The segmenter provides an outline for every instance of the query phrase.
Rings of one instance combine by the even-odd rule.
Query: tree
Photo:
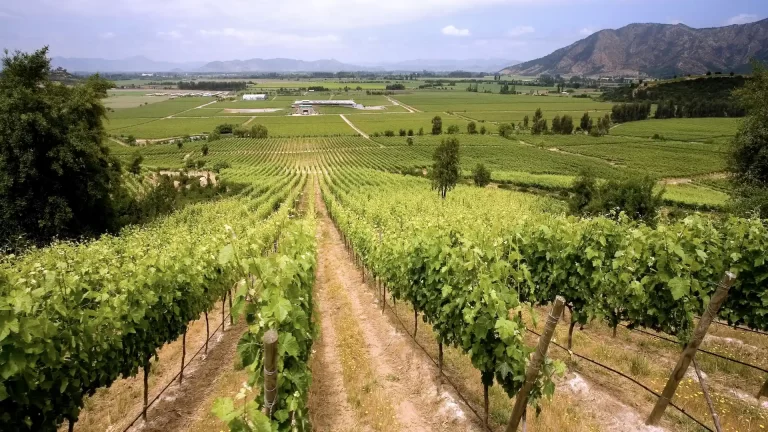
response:
[[[442,134],[442,120],[440,116],[435,116],[432,120],[432,135],[438,135]]]
[[[523,120],[523,127],[526,129],[528,129],[529,125],[529,117],[526,115]]]
[[[583,174],[574,181],[571,190],[572,194],[569,203],[569,209],[572,214],[584,216],[617,215],[622,212],[632,219],[652,223],[662,205],[664,190],[655,191],[656,181],[649,177],[633,177],[620,181],[613,180],[600,184],[589,174]]]
[[[215,130],[213,132],[209,134],[207,138],[208,142],[211,142],[216,141],[221,139],[221,136],[219,132]]]
[[[144,159],[140,152],[137,151],[133,156],[131,163],[128,170],[131,174],[137,175],[141,174],[141,165]]]
[[[408,137],[406,141],[409,146],[413,145],[414,142],[412,137]]]
[[[482,125],[480,129],[480,133],[481,135],[485,135],[487,133],[487,129],[485,125]]]
[[[552,132],[556,134],[560,134],[561,132],[561,119],[559,115],[557,115],[553,118],[552,123]]]
[[[537,108],[533,117],[533,125],[535,126],[537,122],[538,122],[544,117],[540,108]]]
[[[476,122],[472,121],[468,123],[467,128],[467,133],[470,134],[478,134]]]
[[[509,138],[514,132],[514,126],[508,123],[503,123],[498,126],[498,131],[499,135],[505,138]]]
[[[420,127],[418,133],[419,136],[423,136],[424,135],[424,131],[423,127]]]
[[[746,82],[743,88],[735,91],[735,95],[746,109],[748,114],[747,118],[742,122],[732,142],[728,166],[733,175],[737,192],[735,201],[738,210],[745,213],[752,212],[763,218],[768,217],[768,126],[768,70],[765,65],[754,60],[752,79]]]
[[[589,132],[590,128],[590,119],[591,121],[589,114],[585,112],[580,121],[580,127],[583,131],[588,132]]]
[[[447,138],[442,141],[433,154],[433,168],[431,174],[432,184],[432,188],[437,190],[441,198],[445,199],[447,192],[453,189],[460,178],[459,141],[457,138]]]
[[[491,172],[481,163],[479,163],[472,172],[473,180],[476,186],[483,187],[487,186],[491,180]]]
[[[401,128],[399,131],[399,136],[403,137],[408,135],[406,130]]]
[[[574,125],[573,118],[569,115],[565,115],[561,118],[560,125],[560,133],[566,135],[571,135],[574,129]]]
[[[207,144],[203,144],[201,148],[201,152],[203,156],[207,156],[209,152],[209,148]]]
[[[391,130],[387,130],[384,132],[384,136],[389,137],[393,137],[395,136],[395,132]]]
[[[70,237],[98,234],[116,227],[114,196],[122,191],[119,161],[109,155],[109,149],[104,143],[106,135],[102,121],[107,112],[101,101],[113,84],[95,75],[76,85],[61,85],[50,80],[51,69],[46,47],[33,53],[5,52],[0,73],[0,246],[16,247],[12,242],[21,237],[36,243],[45,243],[55,236]]]
[[[251,128],[250,135],[251,137],[257,139],[264,139],[268,138],[269,135],[267,127],[261,124],[256,124]]]
[[[247,127],[243,126],[237,126],[232,132],[232,134],[236,137],[240,138],[244,138],[250,136],[251,132]]]
[[[407,135],[410,137],[414,136],[414,133],[413,129],[409,129]]]
[[[176,144],[178,149],[182,149],[183,145],[183,141],[181,140],[176,140]]]
[[[460,132],[460,128],[458,125],[452,124],[454,125],[450,125],[447,129],[447,133],[450,134],[459,134]]]
[[[130,134],[126,139],[126,144],[128,144],[130,146],[136,146],[137,142],[137,141],[134,135]]]

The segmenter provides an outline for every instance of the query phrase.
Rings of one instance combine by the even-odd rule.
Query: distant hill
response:
[[[509,66],[518,64],[520,61],[493,58],[489,59],[470,59],[462,60],[440,59],[421,59],[397,62],[371,64],[368,66],[390,71],[404,71],[419,72],[424,70],[436,72],[454,71],[479,72],[489,72],[493,73]]]
[[[732,76],[719,76],[692,78],[683,78],[667,81],[648,82],[636,87],[625,86],[607,90],[602,96],[604,100],[616,102],[624,102],[647,101],[655,103],[660,103],[664,101],[674,101],[680,103],[698,100],[728,102],[733,101],[732,92],[737,89],[742,88],[747,81],[745,77],[738,75]]]
[[[73,72],[170,72],[176,70],[182,70],[187,71],[196,69],[204,65],[204,62],[173,63],[171,62],[155,61],[142,56],[137,56],[118,60],[112,60],[97,58],[74,58],[54,57],[51,59],[52,67],[56,68],[60,67]]]
[[[197,70],[200,72],[347,72],[365,70],[364,67],[346,64],[333,59],[325,60],[307,61],[283,58],[265,59],[256,58],[248,60],[216,61],[208,63]]]
[[[425,70],[435,72],[465,71],[470,72],[494,72],[518,62],[513,60],[493,59],[443,60],[425,59],[386,63],[349,64],[333,59],[309,61],[285,58],[237,60],[207,62],[193,62],[179,63],[156,61],[141,56],[117,60],[112,60],[97,58],[74,58],[54,57],[51,64],[55,68],[60,67],[73,72],[148,72],[171,72],[175,73],[196,72],[208,73],[287,72],[343,72],[376,71],[420,72]]]
[[[541,58],[505,68],[502,73],[521,75],[555,74],[568,75],[634,75],[667,76],[687,74],[702,74],[708,71],[737,72],[748,72],[750,59],[768,60],[768,19],[753,23],[714,28],[695,29],[682,24],[673,25],[661,24],[632,24],[616,30],[602,30],[584,39]]]

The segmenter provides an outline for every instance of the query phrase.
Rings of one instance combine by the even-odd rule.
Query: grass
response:
[[[625,123],[610,132],[614,134],[642,137],[651,137],[658,134],[667,139],[685,141],[705,141],[713,138],[724,137],[733,137],[741,120],[737,118],[695,118],[693,119],[679,119],[649,120]]]
[[[217,126],[224,123],[229,123],[239,125],[248,120],[247,118],[169,118],[171,119],[163,118],[141,124],[122,126],[121,122],[114,123],[115,128],[111,122],[108,128],[108,133],[119,135],[133,135],[139,139],[156,139],[208,133],[212,131]]]
[[[125,119],[148,118],[161,118],[166,117],[186,111],[211,102],[216,98],[192,97],[181,97],[147,105],[133,108],[117,109],[108,115],[110,119]]]
[[[425,134],[430,134],[432,127],[432,119],[436,116],[440,116],[443,124],[443,131],[446,131],[449,126],[457,124],[462,132],[466,132],[468,123],[466,120],[440,112],[427,113],[378,114],[366,113],[352,114],[345,116],[359,128],[369,135],[377,132],[382,134],[387,130],[391,130],[396,133],[401,129],[411,129],[417,134],[419,129],[423,128]]]

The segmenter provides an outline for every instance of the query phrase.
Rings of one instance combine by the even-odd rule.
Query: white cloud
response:
[[[211,38],[225,38],[234,39],[251,46],[269,46],[273,45],[286,46],[306,46],[311,45],[335,43],[340,41],[340,37],[333,35],[307,36],[259,30],[247,30],[231,28],[222,28],[224,29],[204,30],[200,30],[199,34],[204,37]]]
[[[534,33],[535,31],[534,27],[530,26],[517,26],[508,31],[507,34],[512,37],[515,37],[520,36],[525,34]]]
[[[742,13],[730,18],[726,21],[726,25],[744,24],[753,22],[758,21],[758,15]]]
[[[453,25],[448,25],[441,30],[442,34],[450,36],[456,36],[463,37],[471,35],[469,29],[460,29],[456,27]]]
[[[111,32],[104,32],[106,33],[102,33],[98,36],[102,39],[111,39],[115,37],[116,36],[115,33]]]
[[[582,28],[579,32],[580,34],[584,36],[588,36],[596,32],[595,31],[595,30],[596,29],[587,27],[588,28]]]
[[[179,40],[183,38],[183,36],[179,31],[173,30],[171,31],[166,31],[168,32],[163,31],[157,32],[157,36],[161,38],[173,40]]]

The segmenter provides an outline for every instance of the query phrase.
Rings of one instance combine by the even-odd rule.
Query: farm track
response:
[[[387,96],[388,100],[395,105],[399,105],[408,110],[408,113],[415,113],[422,112],[422,111],[412,107],[408,105],[406,105],[397,100]]]
[[[364,138],[368,140],[371,140],[369,136],[351,122],[345,115],[341,114],[340,115],[341,119],[345,121],[351,128],[357,132]],[[383,148],[384,146],[380,144],[378,145]]]
[[[324,388],[343,388],[339,381],[339,367],[331,361],[342,357],[343,341],[329,327],[338,328],[344,317],[352,317],[364,341],[363,357],[370,359],[370,367],[373,374],[372,382],[356,383],[369,391],[381,391],[380,399],[375,405],[394,408],[393,418],[378,417],[383,423],[366,424],[368,411],[355,408],[353,413],[342,405],[328,406],[320,397],[334,397],[327,394],[311,393],[310,406],[322,410],[310,414],[321,422],[314,426],[317,431],[345,430],[351,423],[356,430],[446,431],[480,430],[464,418],[465,406],[456,410],[458,398],[441,383],[436,369],[427,357],[392,322],[390,317],[382,313],[375,296],[361,280],[360,274],[346,252],[339,233],[329,218],[318,186],[315,193],[319,219],[320,242],[318,253],[320,268],[315,288],[323,335],[315,351],[321,353],[323,361],[312,369],[318,384]],[[347,403],[352,406],[365,402],[365,398],[349,400],[355,389],[346,387]],[[342,366],[354,369],[366,368],[362,359],[350,365],[342,362]],[[335,286],[341,301],[328,302]],[[348,310],[338,310],[346,303]]]

